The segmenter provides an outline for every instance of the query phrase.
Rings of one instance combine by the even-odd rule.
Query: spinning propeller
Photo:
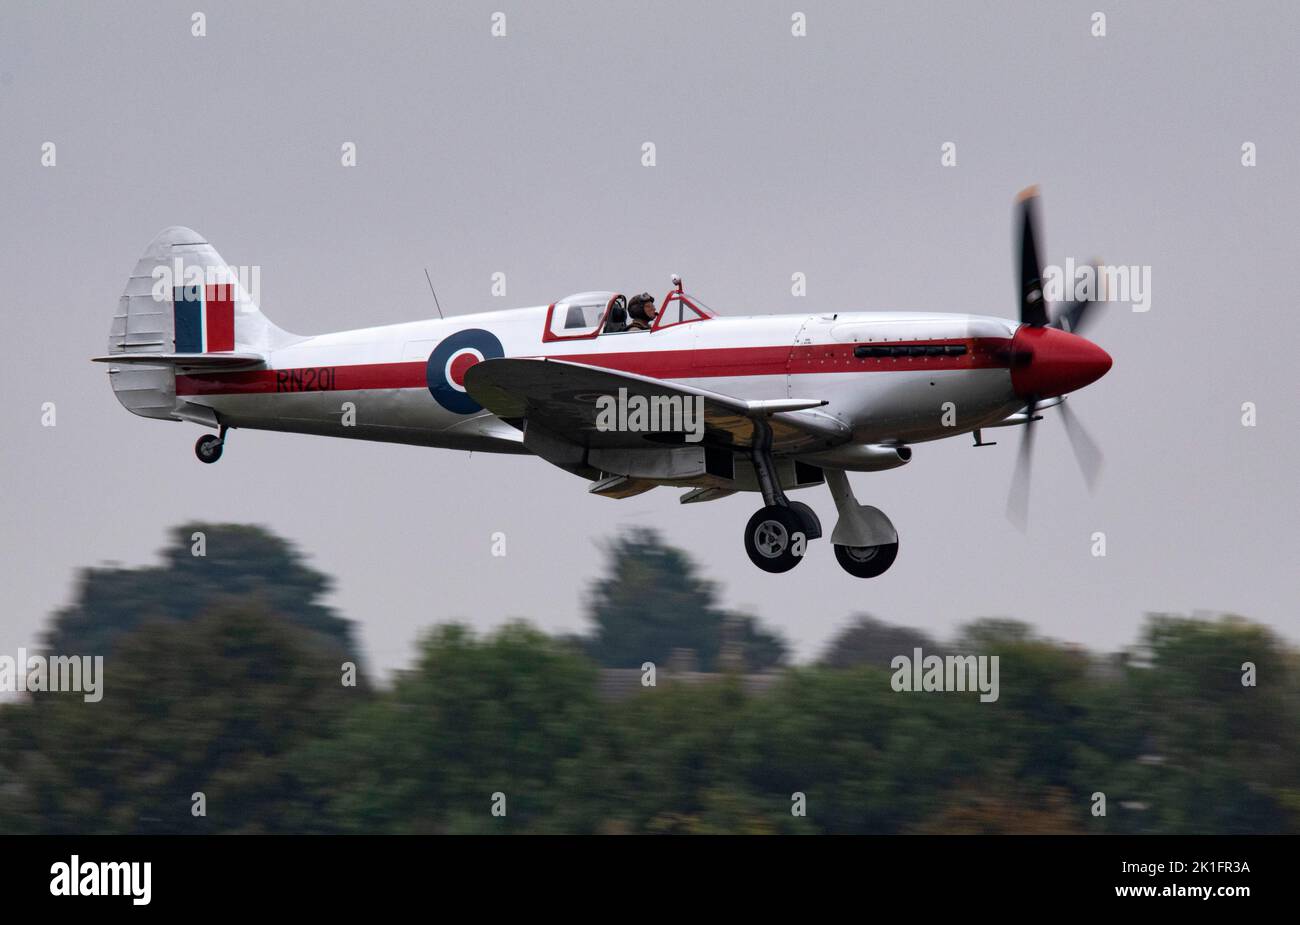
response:
[[[1061,396],[1087,385],[1104,375],[1111,365],[1111,358],[1104,350],[1077,334],[1093,319],[1094,300],[1075,301],[1059,306],[1051,318],[1043,290],[1043,273],[1036,233],[1038,190],[1032,186],[1019,195],[1021,235],[1019,272],[1021,325],[1011,343],[1010,367],[1013,390],[1026,400],[1024,427],[1007,507],[1008,517],[1023,530],[1027,523],[1033,449],[1038,407],[1045,399]],[[1072,448],[1090,491],[1094,488],[1103,460],[1102,452],[1064,400],[1058,405]]]

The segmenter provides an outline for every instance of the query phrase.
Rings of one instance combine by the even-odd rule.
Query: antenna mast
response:
[[[439,315],[440,319],[444,318],[439,302],[426,266],[424,270],[428,284],[434,299]]]

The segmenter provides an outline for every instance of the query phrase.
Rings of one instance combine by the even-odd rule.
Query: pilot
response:
[[[634,296],[628,301],[628,314],[630,319],[629,330],[645,330],[650,328],[654,320],[656,313],[654,298],[648,293],[644,293]]]

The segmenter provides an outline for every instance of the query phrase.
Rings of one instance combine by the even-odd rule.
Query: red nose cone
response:
[[[1104,350],[1082,337],[1053,328],[1022,326],[1015,335],[1012,342],[1011,371],[1012,386],[1017,396],[1045,398],[1062,395],[1084,387],[1100,378],[1111,368],[1112,359]]]

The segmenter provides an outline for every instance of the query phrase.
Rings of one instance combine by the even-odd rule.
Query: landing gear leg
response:
[[[226,434],[228,429],[227,425],[221,425],[218,435],[207,434],[199,438],[195,446],[195,454],[201,462],[209,464],[214,463],[221,458]]]
[[[898,549],[898,535],[888,517],[877,508],[858,504],[844,470],[824,469],[825,476],[839,512],[839,518],[832,536],[837,562],[851,575],[862,578],[873,578],[883,574],[894,562]]]
[[[755,438],[752,457],[765,506],[751,517],[745,529],[744,541],[747,553],[754,564],[765,571],[778,573],[791,570],[802,561],[810,533],[804,514],[792,507],[788,501],[777,477],[771,451],[771,428],[765,420],[756,420],[755,425]]]

